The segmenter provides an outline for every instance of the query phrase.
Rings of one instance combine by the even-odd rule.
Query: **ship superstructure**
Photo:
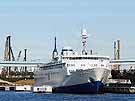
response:
[[[109,61],[109,57],[107,56],[103,56],[88,54],[87,50],[86,49],[86,43],[87,35],[86,30],[82,30],[82,39],[83,49],[81,53],[80,54],[76,52],[70,47],[64,47],[61,53],[58,57],[58,53],[56,47],[56,36],[55,39],[55,47],[52,56],[52,61],[41,66],[40,67],[39,72],[38,70],[35,74],[35,80],[36,82],[34,90],[36,92],[40,91],[38,87],[42,86],[44,87],[51,86],[52,88],[52,92],[65,93],[101,93],[108,76],[110,72]]]

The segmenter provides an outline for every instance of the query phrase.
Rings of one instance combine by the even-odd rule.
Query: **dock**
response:
[[[23,91],[28,92],[32,92],[32,86],[34,82],[33,80],[22,80],[15,82],[14,83],[3,80],[0,80],[0,91],[11,91],[22,92]]]
[[[15,91],[15,86],[0,86],[0,91]]]
[[[4,85],[6,86],[2,85],[0,87],[0,91],[13,91],[20,92],[24,91],[27,92],[31,92],[32,90],[32,86],[30,85],[24,85],[20,86],[16,85],[17,86],[12,86]]]
[[[114,93],[127,94],[135,94],[135,87],[105,87],[104,92],[107,93]]]
[[[116,79],[111,79],[106,85],[104,88],[104,93],[115,93],[128,94],[135,94],[135,86],[132,86],[132,82],[131,84],[130,80],[122,79],[118,79],[114,80]]]

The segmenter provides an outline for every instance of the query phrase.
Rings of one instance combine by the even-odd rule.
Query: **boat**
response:
[[[74,51],[71,47],[64,47],[59,56],[56,46],[56,36],[55,39],[55,46],[52,54],[52,58],[50,62],[39,66],[39,69],[34,73],[35,75],[35,84],[33,87],[33,92],[49,92],[47,91],[54,93],[80,93],[84,94],[85,93],[94,94],[103,93],[103,89],[111,70],[110,66],[109,65],[110,60],[109,56],[103,56],[95,54],[91,53],[93,52],[88,53],[86,47],[86,41],[88,37],[87,33],[85,29],[82,29],[81,33],[82,37],[82,40],[83,48],[80,54]]]

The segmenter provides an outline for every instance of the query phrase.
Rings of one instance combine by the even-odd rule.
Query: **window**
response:
[[[75,66],[75,64],[67,64],[67,67],[71,66]]]
[[[101,64],[101,68],[102,67],[105,65]]]
[[[81,66],[85,66],[85,64],[81,64]]]

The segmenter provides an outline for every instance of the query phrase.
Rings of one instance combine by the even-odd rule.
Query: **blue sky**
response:
[[[96,53],[103,55],[108,55],[113,57],[113,41],[120,39],[121,41],[121,55],[122,59],[129,58],[135,59],[135,30],[135,0],[1,0],[0,3],[0,56],[0,60],[3,60],[5,38],[9,33],[12,37],[12,45],[15,56],[17,56],[18,52],[26,47],[28,50],[28,59],[31,60],[40,59],[44,61],[48,61],[53,49],[54,45],[54,36],[57,35],[57,43],[58,49],[60,52],[63,46],[70,46],[77,51],[81,51],[81,38],[80,31],[82,25],[84,25],[89,35],[88,42],[87,46],[88,50],[93,49],[95,54]]]

